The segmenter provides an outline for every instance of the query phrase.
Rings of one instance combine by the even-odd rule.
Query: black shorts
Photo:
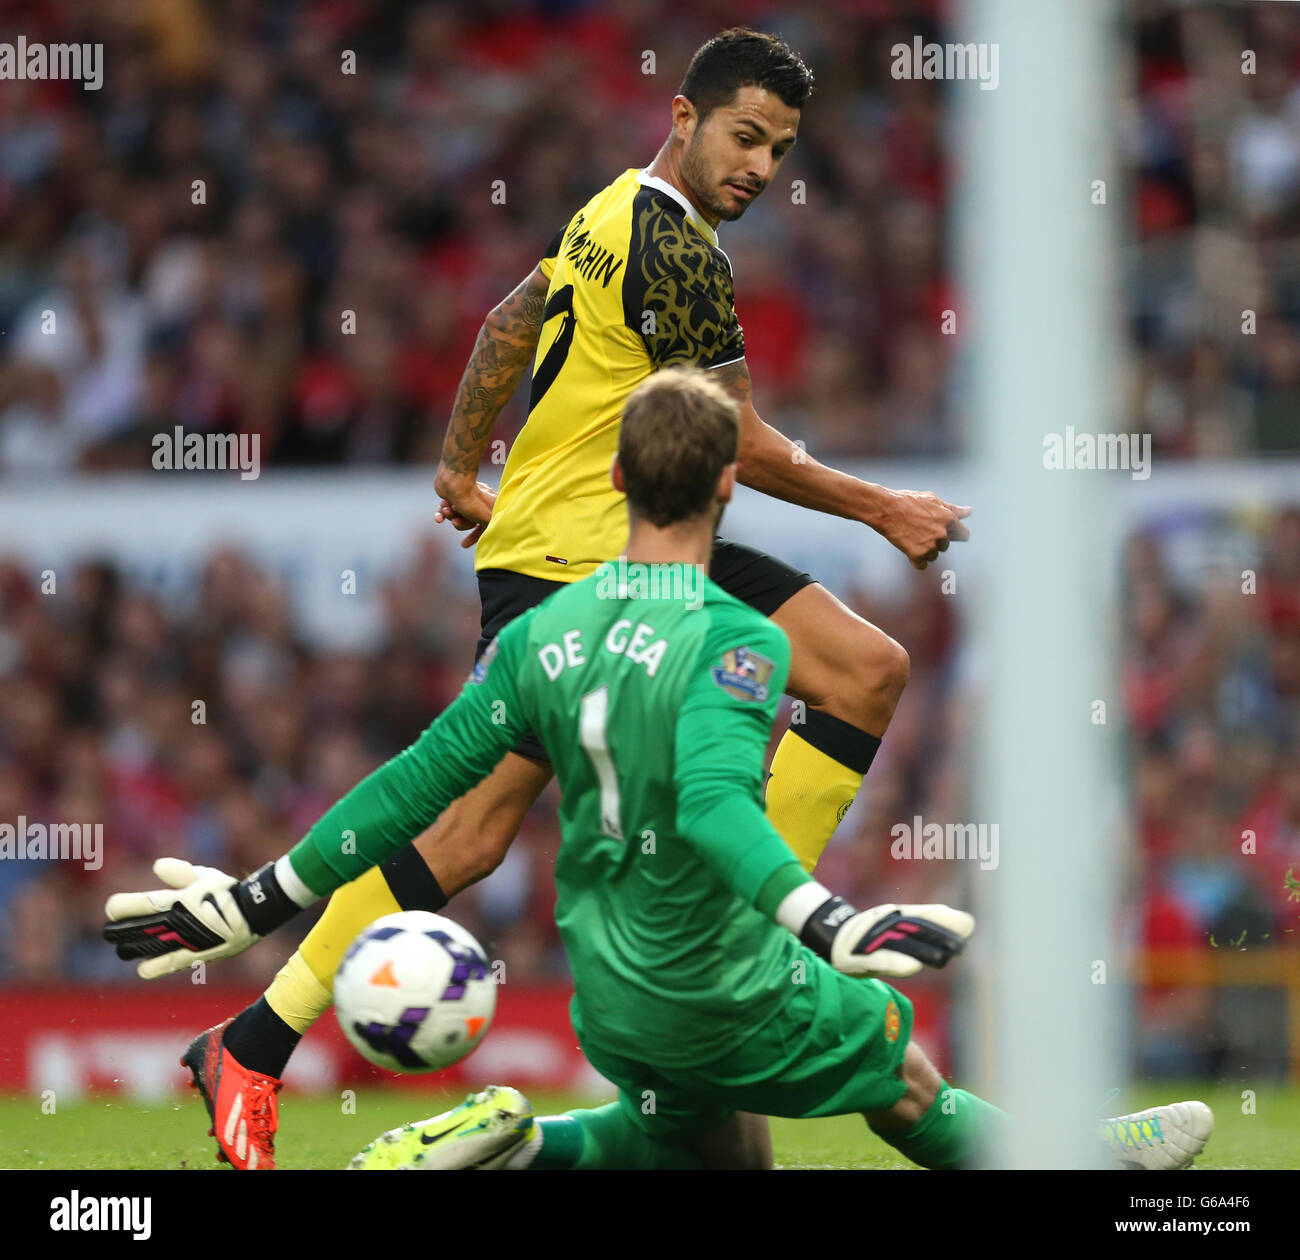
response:
[[[716,538],[708,576],[725,591],[765,616],[770,616],[797,592],[815,581],[810,575],[752,547]],[[476,661],[490,641],[513,619],[571,583],[549,580],[502,569],[484,569],[477,574],[482,610],[481,633],[475,653]],[[542,745],[530,730],[512,750],[520,755],[541,761],[549,760]]]

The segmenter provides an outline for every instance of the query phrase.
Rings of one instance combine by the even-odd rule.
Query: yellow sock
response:
[[[798,731],[791,726],[783,736],[772,759],[764,804],[768,819],[797,856],[806,871],[812,872],[837,826],[854,800],[880,739],[820,713],[815,724],[811,713],[809,722]],[[862,768],[856,770],[817,745],[829,744]],[[846,749],[841,747],[846,741],[856,746]]]
[[[266,1002],[280,1019],[298,1034],[304,1034],[329,1007],[332,1001],[331,988],[319,981],[305,961],[301,952],[296,952],[279,971],[264,995]]]
[[[381,867],[375,867],[334,893],[320,919],[305,938],[297,952],[277,975],[264,996],[278,1017],[296,1031],[303,1032],[330,1006],[333,977],[344,954],[359,932],[376,919],[402,909],[386,881]]]

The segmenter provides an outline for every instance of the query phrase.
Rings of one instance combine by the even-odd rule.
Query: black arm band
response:
[[[252,931],[259,936],[265,936],[289,921],[299,912],[300,907],[289,898],[280,885],[275,874],[275,862],[270,862],[234,886],[232,892],[236,903]]]
[[[800,932],[800,942],[829,961],[834,939],[840,928],[858,913],[856,909],[841,898],[832,896],[821,904],[809,917]]]

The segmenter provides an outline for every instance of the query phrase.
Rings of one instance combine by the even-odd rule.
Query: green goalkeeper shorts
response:
[[[795,995],[723,1057],[685,1068],[655,1066],[651,1048],[644,1061],[605,1048],[597,1035],[583,1035],[579,994],[574,998],[572,1015],[584,1052],[594,1068],[618,1087],[620,1106],[649,1137],[685,1141],[712,1130],[737,1111],[772,1116],[803,1118],[888,1110],[907,1092],[900,1070],[912,1028],[912,1004],[901,993],[879,980],[847,977],[822,964],[809,970],[807,984],[793,987]]]

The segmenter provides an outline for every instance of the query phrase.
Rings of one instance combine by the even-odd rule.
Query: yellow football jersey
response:
[[[735,314],[731,268],[714,231],[680,192],[659,178],[631,168],[591,199],[554,239],[540,265],[550,282],[534,364],[528,417],[507,458],[491,520],[476,549],[476,569],[504,569],[553,580],[578,580],[623,551],[628,536],[624,501],[609,481],[622,406],[630,392],[655,370],[674,365],[720,366],[744,357],[743,333]]]

